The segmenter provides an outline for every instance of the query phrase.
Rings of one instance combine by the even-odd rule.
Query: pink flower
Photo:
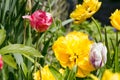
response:
[[[0,71],[2,69],[3,65],[2,56],[0,54]]]
[[[32,28],[39,32],[43,32],[47,30],[50,25],[51,25],[53,20],[52,21],[52,17],[51,14],[40,10],[38,10],[33,13],[34,14],[22,16],[25,20],[26,19],[30,20],[30,25],[31,23]]]
[[[105,46],[101,43],[94,43],[91,48],[90,55],[90,60],[92,64],[95,68],[97,68],[101,67],[105,65],[107,60],[107,50],[106,46]]]

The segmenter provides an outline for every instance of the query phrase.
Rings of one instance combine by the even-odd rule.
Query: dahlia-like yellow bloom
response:
[[[82,5],[80,4],[76,5],[76,9],[70,14],[70,16],[74,21],[74,23],[78,23],[77,24],[82,22],[86,20],[86,19],[91,17],[97,10],[98,12],[99,7],[100,9],[101,4],[102,3],[97,1],[99,0],[84,0]]]
[[[113,73],[109,70],[106,70],[103,75],[102,78],[102,80],[120,80],[120,73]]]
[[[40,70],[39,70],[33,74],[33,79],[36,80],[40,80]]]
[[[101,5],[101,2],[98,2],[98,0],[84,0],[83,4],[82,5],[86,10],[88,13],[88,18],[92,16],[94,13],[98,11]]]
[[[71,69],[74,65],[78,65],[78,69],[77,76],[80,77],[84,77],[89,74],[89,73],[95,69],[91,63],[90,64],[89,55],[91,46],[93,43],[93,41],[91,41],[88,39],[88,35],[84,33],[75,31],[68,33],[64,38],[63,36],[58,38],[54,43],[52,47],[53,50],[57,59],[58,59],[60,63],[63,67],[67,67],[67,66]]]
[[[86,19],[88,16],[89,18],[88,13],[83,6],[79,4],[80,5],[76,5],[76,9],[70,14],[70,16],[74,21],[74,23],[78,24],[86,20]]]
[[[118,10],[114,10],[116,11],[110,16],[110,21],[111,19],[110,23],[111,21],[112,26],[118,30],[120,30],[120,10],[116,9]]]
[[[40,70],[39,70],[33,74],[33,76],[34,80],[51,80],[55,80],[54,76],[53,76],[48,67],[48,65],[41,69],[41,73]],[[42,78],[43,79],[41,79],[41,78]]]

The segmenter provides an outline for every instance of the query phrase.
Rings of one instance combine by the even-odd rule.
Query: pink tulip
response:
[[[2,56],[0,54],[0,71],[2,69],[3,65]]]
[[[52,17],[51,14],[40,10],[38,10],[33,13],[34,14],[22,16],[25,20],[26,19],[30,20],[30,25],[31,23],[32,28],[39,32],[43,32],[47,30],[50,25],[51,25],[53,20],[52,21]]]
[[[91,48],[90,55],[90,60],[92,64],[95,68],[103,67],[106,63],[107,59],[107,50],[106,46],[105,46],[101,43],[94,43]]]

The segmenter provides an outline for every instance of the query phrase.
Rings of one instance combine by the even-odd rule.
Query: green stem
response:
[[[48,1],[49,10],[51,14],[52,13],[51,4],[50,5],[50,0],[46,0]],[[52,18],[53,16],[52,20],[53,18],[53,23],[56,28],[56,25],[55,20],[53,15]]]
[[[36,47],[37,50],[39,50],[39,41],[40,33],[38,32],[36,32],[37,36]],[[36,72],[37,60],[38,62],[37,56],[35,59],[35,65],[34,63],[35,68],[35,72]],[[39,66],[40,76],[40,80],[42,80],[41,70],[41,66]]]
[[[23,43],[25,46],[26,40],[26,19],[24,22],[24,39]]]
[[[110,51],[108,41],[107,33],[106,28],[104,28],[105,30],[105,44],[107,48],[107,54],[108,52],[107,57],[107,67],[110,67],[111,63],[110,55]]]
[[[119,66],[118,57],[118,31],[116,31],[116,41],[115,54],[115,72],[118,72],[119,70],[118,64]]]
[[[101,31],[98,24],[94,18],[95,17],[91,17],[91,18],[95,24],[98,30],[98,32],[100,36],[100,41],[102,41],[102,38]]]
[[[50,2],[50,0],[48,0],[48,4],[50,12],[51,13],[52,12]]]

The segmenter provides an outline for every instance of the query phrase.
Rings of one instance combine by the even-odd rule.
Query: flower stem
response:
[[[118,31],[116,31],[116,41],[115,54],[115,72],[118,72],[119,70],[118,63],[119,65],[118,58]]]
[[[50,14],[52,12],[50,2],[50,0],[46,0],[48,1],[48,3]]]
[[[108,38],[106,28],[104,28],[105,30],[105,44],[107,48],[107,54],[108,52],[107,57],[107,66],[108,68],[111,64],[110,53],[110,51],[108,42]]]
[[[102,37],[100,29],[98,24],[94,18],[95,17],[91,17],[91,18],[95,24],[98,30],[98,32],[100,36],[100,41],[102,41]]]
[[[26,19],[24,22],[24,39],[23,43],[25,46],[26,40]]]

